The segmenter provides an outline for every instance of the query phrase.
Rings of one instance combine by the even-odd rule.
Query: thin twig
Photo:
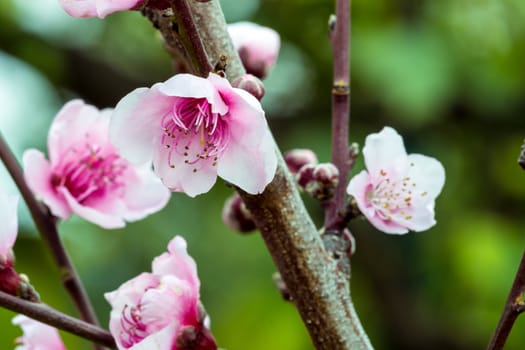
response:
[[[525,302],[524,298],[525,288],[525,251],[524,252],[520,264],[501,316],[496,329],[486,350],[502,350],[506,341],[517,318],[525,309]]]
[[[27,301],[0,291],[0,306],[15,312],[23,314],[33,319],[60,329],[112,349],[116,348],[115,342],[111,334],[105,330],[93,325],[62,313],[44,304]]]
[[[325,213],[325,228],[333,228],[338,224],[339,211],[344,207],[345,190],[350,168],[349,141],[350,103],[350,55],[349,51],[350,43],[350,0],[336,0],[336,10],[335,23],[330,23],[330,37],[332,45],[334,70],[333,71],[332,104],[332,162],[339,170],[339,182],[332,201],[326,208]]]
[[[94,325],[98,325],[98,321],[87,294],[78,275],[75,270],[68,255],[63,246],[56,227],[56,221],[54,217],[50,215],[46,207],[37,201],[25,181],[22,170],[16,159],[10,150],[2,135],[0,133],[0,158],[13,179],[26,203],[43,240],[46,244],[60,270],[61,280],[64,286],[74,303],[83,320]]]

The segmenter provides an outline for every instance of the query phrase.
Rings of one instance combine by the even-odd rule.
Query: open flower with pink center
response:
[[[216,344],[206,325],[206,319],[199,309],[199,289],[200,285],[194,260],[187,254],[186,243],[183,238],[177,236],[169,243],[167,252],[154,259],[151,273],[144,273],[126,282],[115,291],[106,293],[105,297],[112,307],[110,318],[110,330],[115,339],[119,349],[146,350],[175,350],[189,348],[208,350],[216,349]]]
[[[402,138],[395,130],[386,126],[381,132],[369,135],[366,139],[363,154],[367,170],[364,170],[351,179],[347,189],[348,193],[354,197],[361,212],[376,228],[386,233],[397,234],[403,234],[411,230],[416,232],[427,230],[435,224],[434,211],[435,200],[441,191],[445,180],[445,172],[441,163],[434,158],[418,154],[407,155]]]
[[[211,73],[207,79],[188,74],[179,74],[163,83],[158,83],[149,88],[139,88],[124,97],[118,104],[113,114],[110,129],[111,139],[120,150],[121,154],[132,162],[137,163],[153,160],[154,169],[165,185],[173,191],[180,191],[192,196],[206,192],[211,189],[218,176],[252,194],[260,193],[273,178],[276,170],[276,158],[274,142],[269,130],[264,113],[258,100],[244,90],[233,88],[227,80]]]
[[[24,174],[27,183],[32,190],[50,209],[53,215],[66,220],[73,212],[85,219],[105,228],[116,228],[125,226],[125,221],[135,221],[159,210],[166,205],[170,194],[154,174],[149,163],[134,166],[120,156],[117,150],[109,141],[109,128],[110,110],[101,111],[76,99],[68,103],[59,111],[50,128],[48,138],[49,162],[43,153],[34,149],[28,150],[23,154]]]
[[[15,340],[17,346],[14,350],[66,350],[64,345],[56,328],[50,326],[32,319],[24,315],[19,314],[12,319],[12,324],[22,327],[23,335]]]
[[[228,31],[234,45],[240,57],[247,72],[254,75],[259,78],[263,79],[268,73],[275,63],[277,59],[280,47],[280,35],[273,29],[250,22],[236,22],[228,25]]]
[[[18,231],[18,217],[17,219],[18,196],[9,195],[0,190],[0,265],[0,269],[8,267],[12,264],[11,260],[13,259],[11,252],[13,246],[16,240]]]
[[[96,17],[103,18],[114,12],[129,10],[134,9],[144,1],[142,0],[59,0],[61,6],[70,16],[79,18]]]

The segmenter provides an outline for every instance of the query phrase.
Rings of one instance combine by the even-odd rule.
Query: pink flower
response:
[[[386,126],[380,133],[369,135],[366,139],[363,153],[366,166],[368,171],[364,170],[351,179],[347,189],[348,193],[354,197],[361,212],[376,228],[386,233],[397,234],[403,234],[411,230],[419,232],[429,229],[436,223],[434,217],[434,208],[435,200],[441,191],[445,180],[445,172],[441,163],[433,158],[418,154],[407,155],[401,136],[393,129]]]
[[[144,1],[142,0],[59,0],[62,7],[70,16],[80,18],[93,17],[98,16],[99,18],[103,18],[109,14],[119,11],[130,10],[134,8]]]
[[[26,181],[35,194],[41,198],[55,216],[66,220],[73,212],[85,219],[106,228],[116,228],[125,226],[124,220],[131,221],[138,220],[163,208],[169,199],[169,193],[153,173],[149,164],[133,166],[119,155],[116,149],[109,141],[109,121],[111,110],[101,111],[77,99],[66,104],[58,113],[50,128],[48,137],[49,161],[45,159],[44,153],[33,149],[26,151],[23,156]]]
[[[60,337],[58,332],[55,328],[32,319],[20,314],[13,318],[12,323],[21,327],[23,332],[23,336],[16,339],[17,346],[14,350],[64,350],[66,349]]]
[[[187,347],[204,350],[216,348],[215,342],[205,325],[205,319],[199,311],[199,290],[200,284],[197,274],[195,261],[187,254],[185,240],[177,236],[168,245],[168,251],[153,260],[152,273],[144,273],[126,282],[115,291],[106,293],[105,297],[112,307],[110,318],[110,330],[116,341],[118,349],[149,350],[182,350],[182,345],[192,341],[195,347]]]
[[[273,29],[249,22],[239,22],[228,25],[228,31],[234,45],[240,57],[247,72],[263,79],[276,62],[280,46],[280,38],[278,33]]]
[[[227,80],[211,73],[207,79],[187,74],[179,74],[163,83],[158,83],[149,88],[139,88],[124,97],[118,104],[113,114],[110,129],[110,135],[114,143],[120,150],[122,155],[131,161],[137,163],[153,160],[154,169],[165,185],[173,191],[181,191],[193,196],[209,191],[218,176],[252,194],[260,193],[273,178],[276,168],[275,146],[259,101],[244,90],[232,88]]]
[[[0,269],[10,266],[13,259],[11,251],[17,237],[18,229],[17,210],[19,197],[10,195],[0,191],[0,263]]]

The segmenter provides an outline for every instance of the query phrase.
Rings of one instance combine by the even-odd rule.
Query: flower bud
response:
[[[316,165],[312,164],[306,164],[300,168],[296,175],[296,179],[300,189],[304,190],[314,182],[314,178],[313,174],[316,167]]]
[[[250,93],[260,101],[263,97],[265,93],[264,85],[260,79],[255,76],[251,74],[246,74],[236,79],[232,84],[232,86],[238,88],[242,89]]]
[[[246,207],[240,196],[236,193],[229,197],[226,201],[223,208],[222,213],[222,219],[225,224],[231,229],[241,233],[247,233],[252,231],[256,229],[255,223],[250,212]]]
[[[244,66],[247,72],[256,76],[263,80],[275,63],[277,58],[280,46],[280,39],[279,35],[275,30],[249,22],[240,22],[228,25],[228,31],[234,45],[238,52]]]
[[[297,174],[297,180],[300,187],[307,193],[319,200],[323,201],[331,199],[333,197],[335,189],[338,183],[339,170],[331,163],[322,163],[314,166],[310,164],[302,167]]]
[[[0,291],[1,291],[14,296],[17,296],[18,294],[19,287],[21,283],[21,278],[14,268],[10,266],[7,267],[0,270]]]
[[[308,149],[294,149],[285,153],[284,157],[286,164],[288,168],[292,174],[296,174],[303,166],[308,164],[317,165],[318,161],[316,154],[312,150]]]

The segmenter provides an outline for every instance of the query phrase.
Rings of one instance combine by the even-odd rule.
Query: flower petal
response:
[[[139,3],[140,3],[144,0],[96,0],[97,5],[97,16],[102,19],[106,17],[109,14],[120,11],[130,10],[135,7]]]
[[[216,74],[210,73],[208,79],[199,77],[189,74],[177,74],[163,83],[158,85],[158,90],[168,96],[174,96],[186,98],[206,98],[212,106],[213,113],[226,114],[228,110],[228,107],[222,99],[222,97],[214,87],[210,78],[217,76]],[[221,79],[226,82],[226,79]]]
[[[229,146],[219,160],[218,173],[222,178],[238,186],[247,192],[252,194],[261,193],[269,182],[273,179],[276,169],[277,160],[274,141],[269,129],[260,103],[251,95],[245,91],[238,89],[228,90],[221,86],[219,80],[216,85],[220,90],[222,96],[230,108],[229,121],[231,139]],[[219,79],[213,77],[213,81]]]
[[[232,143],[228,149],[221,158],[218,167],[218,173],[221,178],[239,187],[250,194],[257,194],[263,192],[265,188],[274,178],[277,164],[275,145],[272,135],[268,130],[261,142],[257,145],[241,143]]]
[[[402,169],[407,168],[407,154],[404,146],[402,137],[391,127],[385,127],[378,133],[370,134],[365,141],[365,145],[363,149],[363,153],[367,169],[372,176],[377,176],[382,169],[387,168],[395,168],[397,173],[402,173]]]
[[[128,349],[131,350],[160,350],[171,349],[175,350],[177,349],[174,345],[176,338],[177,330],[180,326],[177,320],[174,320],[161,330],[155,333],[150,335],[140,342]]]
[[[27,349],[50,350],[64,350],[66,349],[56,328],[50,326],[32,319],[24,315],[20,314],[11,319],[13,324],[21,327],[23,332],[23,336],[17,339],[17,342],[21,342],[22,345],[15,349]]]
[[[57,190],[61,195],[63,195],[73,212],[86,220],[96,224],[103,228],[110,229],[121,228],[125,226],[125,223],[123,219],[124,206],[121,200],[114,198],[110,198],[106,197],[97,201],[91,201],[88,207],[77,202],[76,200],[65,187],[58,187]]]
[[[183,158],[179,157],[173,157],[169,149],[160,146],[155,154],[154,165],[154,169],[156,173],[161,179],[164,184],[172,191],[179,191],[184,192],[191,197],[207,192],[212,188],[216,181],[217,175],[217,169],[212,165],[213,159],[203,159],[195,164],[188,164],[184,162]],[[198,139],[197,142],[192,142],[192,145],[198,144]],[[188,152],[192,152],[191,144]]]
[[[191,287],[198,292],[200,284],[197,274],[196,264],[192,257],[187,252],[187,244],[183,237],[177,236],[171,240],[168,245],[168,252],[164,253],[153,260],[152,267],[153,273],[160,275],[172,275],[188,282]]]
[[[0,227],[0,254],[6,262],[9,250],[12,248],[16,240],[18,232],[18,222],[17,211],[19,198],[18,196],[10,195],[0,192],[0,223],[2,223]]]
[[[123,200],[126,206],[126,211],[124,216],[127,221],[135,221],[143,218],[162,209],[168,202],[170,198],[170,192],[162,183],[152,170],[150,164],[146,164],[133,170],[134,175],[131,181],[128,181]]]
[[[119,149],[121,156],[127,159],[134,164],[142,164],[149,161],[153,158],[153,152],[157,143],[156,140],[162,132],[161,124],[161,120],[164,115],[169,112],[172,104],[171,98],[166,96],[155,89],[139,88],[130,93],[120,100],[115,109],[111,118],[110,127],[110,138],[113,144]]]
[[[53,176],[50,163],[45,158],[44,154],[41,152],[33,149],[29,149],[23,153],[24,177],[26,182],[35,195],[40,198],[49,208],[52,214],[62,219],[68,219],[71,215],[72,211],[65,198],[52,187],[52,176]]]
[[[410,169],[408,175],[417,186],[418,190],[420,188],[425,191],[430,199],[434,200],[440,193],[444,185],[445,179],[445,171],[443,165],[435,158],[417,154],[410,154],[408,158],[410,165]]]

